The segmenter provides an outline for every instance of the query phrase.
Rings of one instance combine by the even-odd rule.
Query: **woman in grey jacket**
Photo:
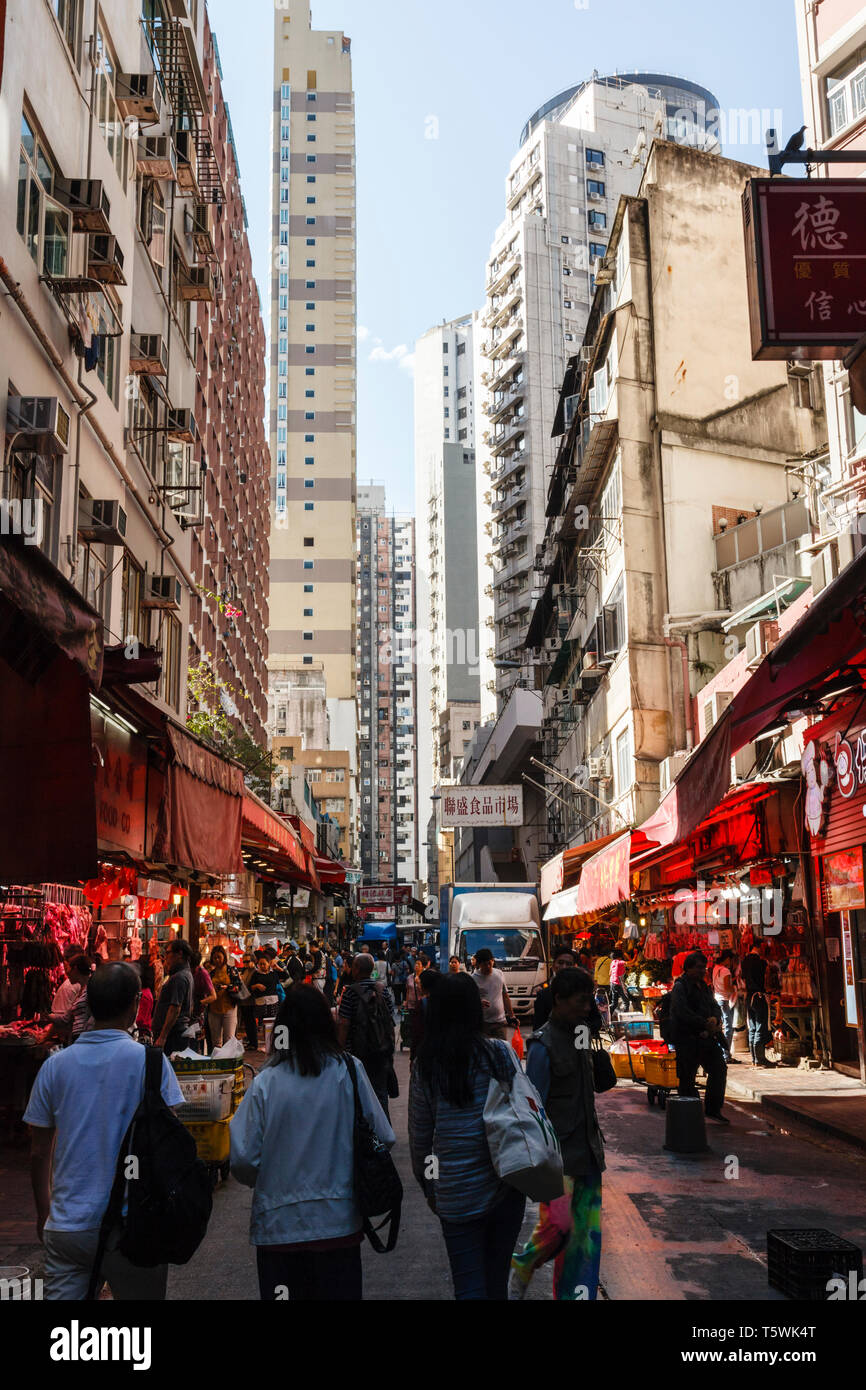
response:
[[[252,1084],[231,1123],[231,1161],[234,1178],[253,1189],[250,1242],[256,1247],[261,1299],[267,1301],[346,1301],[362,1299],[362,1218],[354,1193],[354,1098],[351,1078],[337,1039],[333,1015],[321,990],[298,984],[289,990],[275,1020],[273,1055]],[[361,1109],[381,1140],[391,1148],[395,1135],[374,1093],[362,1064],[355,1061]]]
[[[506,1043],[485,1037],[480,991],[471,977],[464,974],[443,976],[430,996],[425,1032],[412,1075],[409,1099],[409,1130],[413,1170],[433,1211],[440,1217],[457,1300],[506,1300],[510,1258],[522,1226],[525,1196],[501,1181],[492,1165],[482,1114],[492,1076],[505,1080],[514,1073],[514,1060]]]

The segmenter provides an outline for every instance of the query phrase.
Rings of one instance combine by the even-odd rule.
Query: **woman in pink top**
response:
[[[628,968],[622,952],[619,948],[614,948],[611,953],[610,978],[611,1000],[611,1010],[615,1009],[620,1002],[622,1008],[627,1011],[629,1007],[629,1000],[623,985],[623,980]]]

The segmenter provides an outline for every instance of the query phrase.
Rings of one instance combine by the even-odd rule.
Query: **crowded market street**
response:
[[[599,1102],[599,1115],[607,1143],[608,1168],[604,1180],[601,1297],[610,1300],[680,1300],[785,1301],[782,1295],[767,1285],[766,1234],[771,1228],[830,1227],[856,1243],[866,1242],[866,1205],[863,1200],[864,1149],[837,1142],[817,1132],[769,1118],[753,1101],[730,1103],[731,1129],[711,1138],[712,1153],[695,1158],[663,1153],[663,1115],[647,1106],[644,1088],[625,1081]],[[406,1134],[408,1053],[395,1060],[402,1095],[391,1107],[397,1141],[395,1157],[404,1182],[406,1197],[397,1249],[384,1260],[364,1250],[365,1300],[449,1300],[453,1297],[447,1258],[437,1223],[412,1176],[408,1161]],[[254,1300],[259,1297],[254,1258],[248,1243],[250,1192],[231,1180],[218,1189],[208,1236],[189,1265],[170,1272],[169,1300]],[[552,1268],[549,1264],[531,1282],[527,1300],[550,1300]],[[32,1255],[32,1248],[8,1245],[0,1225],[0,1263],[17,1263]],[[739,1177],[725,1178],[732,1155],[739,1163]],[[528,1207],[522,1235],[530,1231],[535,1213]]]

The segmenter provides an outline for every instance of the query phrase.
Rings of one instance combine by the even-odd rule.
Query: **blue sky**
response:
[[[414,511],[411,353],[415,340],[433,324],[481,307],[486,260],[493,234],[504,214],[504,178],[526,118],[550,96],[592,74],[640,69],[684,75],[715,92],[723,109],[782,110],[785,139],[803,123],[793,0],[730,0],[710,7],[697,0],[492,0],[318,0],[312,0],[314,27],[342,30],[352,37],[358,137],[359,323],[367,334],[359,344],[358,480],[383,481],[396,511]],[[266,302],[269,264],[270,143],[273,6],[270,0],[208,0],[237,141],[257,277]],[[733,158],[766,165],[763,147],[739,144],[724,149]],[[432,116],[438,124],[438,138],[429,139]]]

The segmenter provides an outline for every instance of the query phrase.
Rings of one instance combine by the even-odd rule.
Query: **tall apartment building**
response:
[[[309,2],[293,0],[275,9],[271,407],[271,496],[269,673],[289,693],[302,687],[294,673],[321,674],[327,706],[330,748],[347,750],[354,779],[357,755],[355,636],[356,336],[355,277],[355,139],[350,40],[341,33],[313,30]]]
[[[821,5],[798,0],[797,16],[807,147],[840,150],[862,148],[866,131],[866,6],[853,0],[822,0]],[[817,593],[863,548],[862,514],[866,511],[866,488],[862,477],[866,462],[866,418],[852,403],[848,374],[840,360],[823,364],[828,436],[827,454],[803,465],[802,480],[819,524],[819,536],[827,541],[826,549],[816,551],[813,586]],[[866,153],[862,165],[816,166],[813,177],[862,177],[866,169]],[[802,177],[804,169],[789,165],[787,174]]]
[[[252,296],[225,276],[244,273],[243,240],[225,245],[240,202],[237,172],[225,149],[227,120],[217,86],[203,3],[96,4],[94,0],[12,0],[4,9],[3,136],[0,239],[5,292],[0,337],[0,428],[4,433],[3,497],[41,505],[43,557],[104,619],[107,643],[136,639],[159,650],[162,674],[142,691],[181,723],[186,716],[189,633],[195,650],[220,649],[253,694],[264,641],[264,596],[258,581],[242,578],[266,553],[261,525],[262,458],[255,384],[264,378],[263,340]],[[235,413],[247,418],[248,482],[242,485],[230,462],[235,426],[222,424],[224,383],[236,377],[213,343],[231,307],[241,306],[245,378]],[[211,574],[222,585],[208,520],[222,536],[245,615],[236,645],[206,626],[198,584]],[[219,515],[223,507],[260,549],[236,557]]]
[[[222,70],[217,42],[205,12],[203,80],[212,116],[210,133],[215,164],[219,174],[219,204],[196,203],[192,211],[194,239],[199,255],[213,266],[221,288],[212,307],[200,306],[196,341],[196,421],[206,463],[203,524],[192,531],[192,572],[200,588],[191,606],[190,665],[207,659],[218,677],[236,692],[237,725],[245,727],[258,744],[265,744],[267,711],[267,576],[270,516],[269,495],[270,461],[265,425],[266,340],[258,291],[253,273],[246,211],[230,114],[222,92]]]
[[[359,783],[360,862],[366,884],[417,883],[419,862],[418,789],[416,744],[418,727],[415,647],[415,521],[388,515],[384,486],[359,486],[357,530],[358,560],[357,602],[358,616],[358,702],[360,718],[360,760]]]
[[[450,706],[471,706],[473,723],[479,718],[481,637],[479,633],[476,444],[476,388],[475,365],[477,314],[431,328],[415,345],[415,477],[416,511],[419,521],[417,573],[417,601],[419,620],[418,700],[422,715],[418,747],[422,816],[429,811],[424,802],[438,783],[453,776],[452,741],[445,738],[448,754],[443,760],[441,735],[451,729]]]
[[[479,441],[479,463],[491,482],[479,522],[489,537],[483,556],[481,589],[493,588],[498,701],[527,674],[523,650],[533,599],[533,564],[544,533],[546,501],[556,447],[551,437],[559,390],[567,362],[582,342],[595,286],[595,267],[607,252],[608,238],[621,195],[636,193],[652,138],[661,136],[703,149],[717,149],[719,143],[707,131],[718,105],[710,92],[686,80],[655,74],[634,74],[592,78],[563,92],[541,107],[526,125],[508,175],[506,216],[494,239],[488,266],[481,352],[489,362],[480,379],[488,394],[479,407],[490,423]]]

